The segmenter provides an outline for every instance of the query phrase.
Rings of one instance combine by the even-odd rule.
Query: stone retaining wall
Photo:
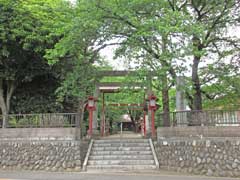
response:
[[[42,140],[36,141],[18,141],[0,140],[0,169],[5,170],[32,170],[55,171],[80,171],[81,169],[82,162],[85,156],[86,150],[88,147],[88,143],[81,141],[40,141]]]
[[[223,138],[199,139],[181,138],[183,139],[159,139],[155,144],[156,151],[159,161],[160,165],[160,169],[164,168],[181,172],[197,174],[212,176],[219,176],[240,177],[240,138],[233,138],[229,139]]]

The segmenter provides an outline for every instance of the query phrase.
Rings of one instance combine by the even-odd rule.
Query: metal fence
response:
[[[38,128],[57,127],[75,127],[79,124],[79,120],[80,118],[78,113],[48,113],[46,114],[9,114],[9,115],[5,117],[6,121],[6,128]],[[0,116],[0,127],[2,127],[3,117],[4,116]]]
[[[185,111],[171,112],[169,113],[169,117],[171,124],[171,126],[240,126],[240,110],[204,110],[202,111]],[[157,122],[156,123],[157,126],[162,126],[164,118],[164,113],[159,113],[161,114],[158,114],[156,118],[155,118]]]

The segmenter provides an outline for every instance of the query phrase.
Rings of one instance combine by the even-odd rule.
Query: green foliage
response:
[[[15,128],[27,128],[36,127],[54,127],[58,126],[65,127],[69,127],[71,126],[70,123],[66,117],[57,115],[55,116],[51,114],[26,114],[24,115],[9,115],[8,118],[8,127]]]
[[[232,61],[231,64],[224,63],[220,63],[213,65],[209,65],[209,69],[202,69],[201,72],[205,75],[205,79],[202,81],[209,81],[203,85],[202,90],[203,88],[204,100],[204,107],[208,109],[239,109],[240,107],[240,75],[238,59],[236,61]]]
[[[52,111],[64,110],[61,106],[55,102],[56,96],[53,92],[57,89],[56,93],[60,102],[76,104],[82,99],[83,104],[87,97],[93,94],[94,85],[99,81],[119,81],[130,87],[133,82],[139,82],[143,84],[141,88],[152,85],[164,110],[163,106],[170,106],[170,110],[174,110],[175,102],[175,84],[176,76],[184,74],[188,66],[186,62],[193,56],[198,60],[195,70],[197,78],[188,79],[188,85],[186,89],[191,105],[194,98],[197,82],[204,97],[204,108],[221,107],[227,107],[231,104],[236,107],[239,97],[239,73],[233,72],[240,64],[231,67],[231,63],[222,63],[225,59],[239,53],[239,39],[226,32],[230,27],[237,26],[239,22],[239,2],[232,0],[191,1],[159,0],[123,0],[119,1],[113,0],[79,0],[75,5],[71,5],[69,1],[63,0],[0,0],[0,80],[4,80],[1,88],[5,97],[10,89],[18,87],[32,81],[37,77],[46,75],[54,76],[58,82],[56,86],[42,95],[22,93],[18,91],[14,96],[12,112],[31,112]],[[135,76],[102,79],[98,75],[99,69],[111,69],[100,56],[99,52],[106,47],[112,45],[119,45],[114,56],[126,58],[128,63],[134,62],[139,65],[135,68],[139,70]],[[132,90],[125,87],[123,93],[106,96],[108,102],[116,101],[126,103],[131,102],[142,103],[143,91],[139,93],[132,93],[126,92]],[[145,76],[149,71],[154,71],[156,78],[150,85]],[[167,91],[170,97],[170,105],[166,102],[162,102],[165,97],[159,92]],[[199,69],[199,63],[205,61],[206,65]],[[22,94],[20,99],[16,94]],[[118,111],[117,116],[124,111]],[[46,59],[52,66],[47,64]]]
[[[9,117],[8,126],[12,128],[27,127],[38,127],[38,126],[40,122],[39,116],[35,115],[37,116],[27,117],[23,117],[19,119],[17,117],[13,116],[11,116]]]
[[[43,54],[46,48],[53,44],[59,34],[54,30],[58,27],[56,23],[63,20],[65,16],[61,15],[64,9],[60,8],[63,4],[64,1],[59,0],[57,1],[50,0],[46,1],[29,0],[16,2],[17,1],[9,0],[11,1],[6,1],[0,6],[1,10],[1,19],[2,23],[0,25],[0,39],[2,43],[1,49],[3,53],[1,55],[2,58],[7,57],[17,58],[16,51],[28,51],[33,54],[34,52]],[[66,5],[62,7],[66,7]]]
[[[106,118],[112,122],[120,122],[122,117],[122,115],[127,114],[131,115],[134,118],[138,118],[143,112],[143,110],[133,110],[131,109],[135,107],[120,106],[122,107],[115,106],[111,106],[111,104],[143,104],[145,99],[145,83],[141,78],[138,73],[133,74],[133,73],[129,75],[124,77],[106,77],[102,79],[101,78],[101,82],[116,82],[121,83],[120,91],[115,93],[106,93],[104,94],[105,100],[105,104]],[[100,111],[102,108],[102,97],[99,98],[98,107]]]
[[[106,108],[105,106],[106,112],[106,117],[112,121],[120,122],[121,120],[121,116],[125,114],[128,114],[134,117],[142,115],[143,111],[144,110],[132,110],[130,109],[135,107],[128,107],[130,108],[126,107],[128,106],[122,107],[111,106],[110,104],[143,104],[144,102],[144,91],[138,90],[140,91],[135,92],[128,90],[124,91],[124,89],[122,92],[116,93],[105,94],[105,100]],[[101,102],[99,105],[100,110],[102,107]]]
[[[23,83],[32,81],[37,76],[42,76],[51,74],[55,74],[53,70],[47,63],[43,57],[47,48],[51,48],[58,40],[62,33],[59,23],[67,20],[64,14],[66,9],[70,9],[69,4],[63,0],[25,0],[16,1],[12,0],[1,0],[0,3],[0,80],[3,82],[0,88],[3,92],[0,104],[2,112],[6,108],[7,110],[6,114],[10,109],[10,105],[9,101],[15,89]],[[32,111],[31,107],[28,111]],[[25,109],[20,111],[26,111]],[[4,108],[4,106],[8,107]]]
[[[190,15],[180,11],[173,11],[168,1],[155,1],[151,0],[137,1],[131,1],[125,0],[116,2],[112,0],[97,2],[91,0],[92,8],[88,11],[93,14],[97,13],[99,18],[100,16],[104,25],[107,21],[104,31],[101,33],[108,35],[113,39],[117,39],[120,44],[115,53],[115,57],[122,57],[127,59],[127,63],[133,62],[139,65],[136,69],[144,69],[144,71],[154,71],[154,76],[158,78],[156,83],[153,84],[156,91],[160,91],[164,92],[162,106],[165,112],[169,111],[168,91],[170,87],[174,85],[177,74],[182,72],[186,67],[184,63],[180,67],[177,62],[183,62],[182,58],[190,54],[188,48],[191,48],[191,39],[194,33],[199,32],[199,36],[204,32],[202,26],[194,23],[194,19]]]
[[[80,61],[75,61],[74,68],[73,72],[68,72],[66,75],[65,79],[62,83],[61,87],[57,88],[57,93],[60,99],[58,100],[63,101],[65,97],[70,97],[72,96],[78,99],[85,99],[89,96],[92,95],[93,89],[94,91],[94,86],[96,82],[96,77],[95,75],[96,69],[95,67],[88,64],[81,63]]]
[[[17,89],[13,95],[11,104],[12,107],[10,113],[15,114],[21,114],[42,113],[47,113],[64,112],[66,108],[67,109],[69,105],[68,106],[65,102],[64,104],[57,102],[57,97],[55,93],[56,90],[59,86],[59,80],[56,79],[50,75],[48,75],[49,77],[44,76],[36,77],[30,82],[26,82],[21,84]],[[73,107],[70,106],[68,111],[68,112],[72,112]]]
[[[62,78],[63,82],[57,91],[59,96],[59,100],[62,101],[67,97],[73,97],[78,101],[80,98],[84,102],[88,96],[93,94],[93,89],[94,85],[98,80],[97,73],[97,69],[94,64],[102,60],[99,55],[99,51],[107,46],[106,41],[108,40],[108,36],[103,33],[104,29],[102,19],[99,19],[99,13],[89,13],[93,8],[92,4],[87,1],[79,1],[76,6],[70,13],[74,14],[70,20],[69,18],[69,23],[65,24],[65,34],[57,44],[56,43],[54,48],[48,49],[45,56],[51,64],[57,63],[61,63],[61,60],[66,59],[69,61],[69,69],[64,68]]]

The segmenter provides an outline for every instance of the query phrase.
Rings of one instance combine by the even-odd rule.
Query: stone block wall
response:
[[[179,139],[175,138],[176,139],[159,139],[155,144],[156,151],[159,161],[160,165],[160,169],[168,169],[180,172],[182,172],[202,175],[215,176],[240,177],[240,138],[221,138],[201,139],[197,139],[183,138]]]
[[[40,141],[42,140],[34,141],[4,140],[0,140],[0,170],[32,170],[55,171],[81,171],[82,162],[85,156],[85,152],[88,147],[88,143],[84,142],[71,140],[72,141]]]

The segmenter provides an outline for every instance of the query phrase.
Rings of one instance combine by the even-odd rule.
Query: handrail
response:
[[[222,110],[213,109],[209,109],[203,110],[205,109],[201,110],[186,110],[174,111],[168,112],[170,113],[174,113],[189,112],[231,112],[240,111],[240,109],[238,110],[239,109],[231,110],[226,110],[222,109]],[[163,115],[163,112],[162,113]]]
[[[0,115],[0,127],[2,126],[3,120],[5,116],[5,124],[6,124],[5,128],[40,128],[59,127],[76,127],[78,122],[79,113],[43,113],[41,114],[9,114],[6,116]]]
[[[152,139],[150,137],[149,142],[151,149],[154,159],[155,163],[157,169],[159,169],[160,165],[159,167],[159,162],[157,158],[157,157],[154,146],[153,145]]]
[[[185,125],[190,126],[231,126],[229,125],[236,126],[240,126],[240,110],[188,110],[184,111],[178,111],[166,113],[159,113],[157,117],[156,118],[158,125],[159,126],[161,126],[160,122],[167,118],[169,118],[170,122],[171,122],[171,126]]]
[[[87,153],[85,157],[85,159],[83,165],[83,171],[86,171],[87,169],[87,165],[88,161],[92,148],[94,141],[92,138],[91,141],[89,145]]]

